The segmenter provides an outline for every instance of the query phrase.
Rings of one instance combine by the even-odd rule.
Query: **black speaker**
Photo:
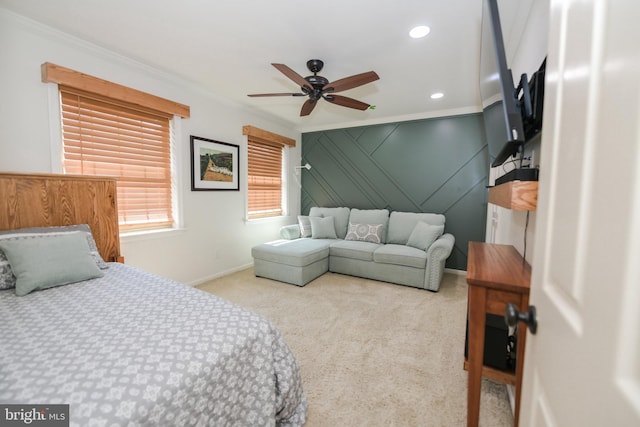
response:
[[[483,364],[490,367],[507,371],[515,371],[515,337],[509,335],[509,329],[506,324],[503,316],[491,314],[486,314],[486,319]],[[467,323],[465,339],[465,358],[468,358],[468,335],[469,331],[467,318]]]

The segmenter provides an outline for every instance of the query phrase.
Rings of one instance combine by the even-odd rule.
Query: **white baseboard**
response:
[[[193,287],[224,276],[231,274],[253,267],[253,262],[243,265],[224,271],[220,272],[194,280],[195,281],[187,282],[186,284]]]
[[[511,385],[506,385],[506,388],[508,396],[512,414],[515,416],[515,387]]]
[[[467,273],[465,270],[461,270],[455,269],[445,268],[443,272],[457,275],[466,276],[466,272]]]

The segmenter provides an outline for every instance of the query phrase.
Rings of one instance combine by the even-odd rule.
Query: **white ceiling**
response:
[[[0,6],[24,16],[192,82],[219,96],[278,117],[301,131],[334,128],[479,111],[478,72],[482,0],[332,0],[314,1],[292,0],[28,0],[0,0]],[[305,97],[248,98],[249,93],[298,92],[299,87],[269,64],[274,62],[285,64],[303,76],[310,75],[305,62],[314,57],[326,62],[321,74],[330,81],[371,70],[378,72],[381,80],[340,93],[376,106],[375,110],[359,111],[320,101],[309,117],[298,117]],[[407,33],[415,25],[428,25],[432,32],[423,39],[411,39]],[[437,100],[429,99],[432,92],[444,92],[444,98]]]

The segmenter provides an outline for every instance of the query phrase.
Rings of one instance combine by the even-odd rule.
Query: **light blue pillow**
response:
[[[300,231],[301,237],[311,237],[312,235],[311,224],[308,216],[304,216],[300,215],[299,217],[298,215],[298,220]]]
[[[311,217],[310,215],[309,219],[311,223],[312,238],[317,239],[337,239],[337,237],[335,229],[334,218],[333,216],[322,217]]]
[[[334,226],[338,239],[344,239],[347,232],[349,217],[351,209],[347,207],[337,207],[333,208],[312,206],[310,209],[308,215],[310,217],[323,217],[321,218],[332,216],[334,217]]]
[[[105,274],[98,268],[89,248],[85,234],[81,232],[70,232],[72,233],[36,235],[27,239],[11,240],[0,240],[0,248],[5,254],[16,278],[16,295],[23,296],[34,291],[95,278],[101,277]]]
[[[106,264],[99,253],[90,228],[88,224],[76,224],[78,225],[61,226],[33,227],[0,231],[0,240],[8,239],[12,240],[29,239],[36,235],[51,234],[63,234],[73,232],[81,232],[85,233],[91,254],[100,269],[107,269],[109,264]],[[5,289],[15,288],[15,277],[4,253],[0,248],[0,290]]]
[[[3,238],[21,237],[26,234],[44,234],[53,233],[57,234],[80,231],[86,233],[87,240],[91,253],[95,260],[97,265],[101,269],[106,269],[109,267],[102,258],[98,251],[96,243],[91,230],[88,224],[75,224],[77,225],[59,226],[33,227],[0,231],[0,238],[5,239]]]
[[[411,246],[425,251],[444,233],[444,225],[433,225],[422,222],[418,222],[411,233],[407,242],[406,245]]]

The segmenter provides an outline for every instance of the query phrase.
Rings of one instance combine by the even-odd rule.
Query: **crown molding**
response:
[[[307,133],[319,131],[333,130],[346,128],[366,126],[419,120],[435,118],[441,118],[462,115],[473,114],[483,112],[480,107],[475,106],[471,107],[464,107],[455,109],[443,110],[421,113],[388,117],[381,119],[370,119],[344,123],[340,123],[339,126],[332,124],[313,126],[301,126],[296,129],[302,133]]]

